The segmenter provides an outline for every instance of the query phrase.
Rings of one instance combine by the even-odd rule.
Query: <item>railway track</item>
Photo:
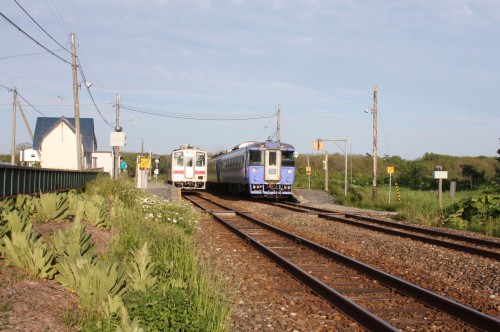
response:
[[[244,213],[232,210],[221,204],[199,195],[184,196],[196,205],[212,214],[214,218],[226,226],[264,254],[306,286],[360,324],[370,330],[394,331],[399,329],[432,330],[469,330],[473,327],[479,330],[500,330],[500,321],[492,317],[414,285],[307,240],[262,222]]]
[[[391,235],[409,238],[418,241],[459,251],[495,260],[500,261],[500,242],[491,241],[467,236],[449,233],[433,229],[429,229],[361,215],[360,214],[346,213],[308,206],[304,206],[293,203],[285,202],[265,202],[274,206],[297,212],[309,214],[317,214],[318,217],[337,222],[339,222]]]

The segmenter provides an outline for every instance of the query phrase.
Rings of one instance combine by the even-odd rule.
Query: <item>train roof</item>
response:
[[[200,150],[199,148],[193,145],[189,144],[183,144],[185,145],[180,145],[180,147],[176,149],[172,150],[174,151],[185,150]],[[203,149],[202,151],[204,151]]]
[[[245,148],[260,148],[283,149],[293,149],[294,147],[290,144],[279,142],[268,141],[262,142],[249,141],[237,145],[230,149],[216,153],[212,158],[215,157],[226,154],[230,152]]]

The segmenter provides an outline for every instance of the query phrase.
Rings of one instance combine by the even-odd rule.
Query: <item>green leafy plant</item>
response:
[[[58,230],[54,236],[54,247],[55,255],[59,257],[69,258],[69,259],[82,256],[87,256],[91,258],[95,257],[95,247],[91,239],[91,234],[85,232],[85,226],[77,220],[71,226],[64,230]]]
[[[156,285],[157,278],[152,275],[154,268],[155,264],[151,262],[151,259],[148,248],[147,243],[145,243],[140,250],[134,251],[130,251],[133,258],[131,262],[129,262],[127,269],[127,274],[129,278],[129,283],[128,285],[131,290],[140,292],[144,292],[148,289],[154,287],[155,283]]]
[[[84,308],[97,315],[107,315],[106,319],[120,307],[115,305],[117,301],[121,301],[121,296],[125,290],[125,284],[126,276],[123,268],[116,262],[111,263],[107,262],[94,260],[89,257],[78,257],[70,259],[64,259],[57,264],[59,273],[56,277],[56,281],[60,282],[62,285],[71,289],[78,295],[79,304]]]
[[[91,202],[87,202],[85,212],[85,221],[94,226],[104,228],[110,227],[108,226],[107,217],[108,213],[107,209],[105,205],[95,205]]]
[[[75,221],[84,221],[94,226],[103,228],[107,228],[109,225],[107,218],[108,218],[108,209],[106,204],[104,200],[101,196],[95,195],[90,196],[84,195],[77,200],[72,199],[71,208]]]
[[[500,236],[500,195],[496,194],[482,194],[482,195],[466,199],[462,199],[457,203],[452,205],[446,209],[447,215],[443,222],[450,227],[461,229],[477,231],[481,231],[487,234],[495,236]]]
[[[35,232],[32,231],[32,225],[16,211],[12,211],[8,216],[10,231],[10,237],[4,235],[2,247],[0,245],[0,250],[8,263],[21,268],[26,269],[32,278],[52,279],[56,271],[53,262],[52,252],[42,241]]]
[[[33,203],[34,209],[33,219],[37,222],[60,221],[67,219],[69,212],[69,205],[68,198],[67,194],[63,193],[58,194],[54,193],[50,193],[46,194],[41,193],[39,198],[33,199]]]

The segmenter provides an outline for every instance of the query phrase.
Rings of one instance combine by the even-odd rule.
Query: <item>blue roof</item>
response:
[[[39,150],[43,139],[55,128],[62,122],[66,123],[71,130],[75,132],[75,118],[68,118],[64,117],[38,117],[37,120],[33,140],[33,150]],[[84,152],[94,152],[97,148],[97,143],[95,137],[93,118],[80,118],[80,129]]]

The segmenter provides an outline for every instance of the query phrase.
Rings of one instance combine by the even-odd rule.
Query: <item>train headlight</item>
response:
[[[292,170],[290,168],[287,172],[288,174],[292,174]]]
[[[257,169],[256,168],[252,168],[252,173],[257,173]]]

